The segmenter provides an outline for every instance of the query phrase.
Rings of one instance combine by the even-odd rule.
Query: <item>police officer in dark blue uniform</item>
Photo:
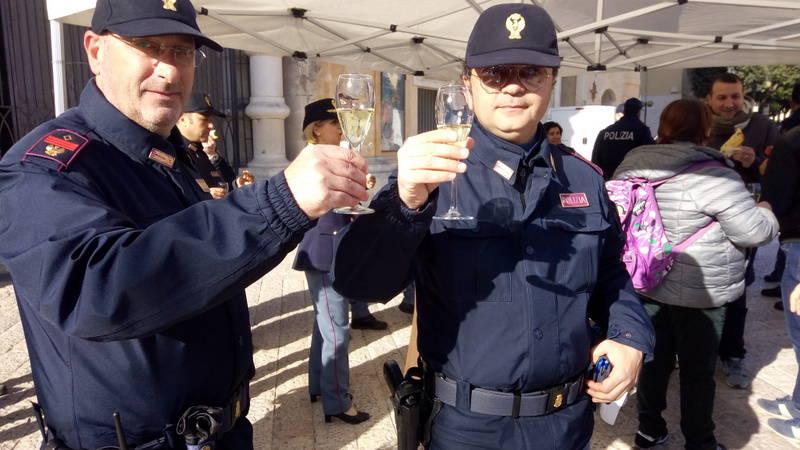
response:
[[[455,133],[440,129],[409,138],[398,154],[398,171],[370,203],[377,213],[359,218],[338,234],[334,287],[342,294],[364,300],[393,298],[415,273],[419,332],[418,347],[428,374],[435,373],[432,389],[441,409],[432,419],[430,449],[588,449],[593,426],[591,403],[613,401],[633,386],[644,356],[653,350],[653,331],[620,259],[623,242],[618,219],[596,168],[562,145],[549,145],[539,121],[546,111],[560,60],[553,22],[542,8],[528,4],[507,4],[490,7],[481,14],[468,41],[463,81],[471,90],[476,118],[466,148],[455,144]],[[438,185],[452,181],[458,172],[458,209],[476,220],[442,221],[431,219],[449,208],[449,189]],[[602,355],[608,356],[614,368],[604,383],[583,382],[587,366]],[[594,347],[589,316],[607,329],[607,338]]]
[[[643,105],[641,101],[636,98],[629,98],[623,105],[623,116],[615,123],[600,131],[596,139],[591,159],[603,172],[604,179],[611,179],[614,172],[629,151],[641,145],[651,145],[655,143],[649,127],[642,122],[639,117]]]
[[[79,106],[36,128],[12,147],[0,162],[0,262],[10,269],[27,343],[36,392],[46,421],[49,448],[78,449],[118,448],[143,449],[252,449],[252,427],[247,420],[248,384],[253,372],[251,332],[244,288],[279,263],[320,216],[332,208],[366,199],[366,162],[353,152],[330,146],[306,148],[283,173],[232,192],[227,198],[213,201],[196,183],[175,125],[192,90],[197,46],[222,49],[198,30],[193,5],[187,0],[99,0],[84,45],[94,77],[81,94]]]
[[[236,173],[223,157],[217,151],[217,138],[213,117],[226,118],[225,114],[215,108],[210,96],[202,92],[193,92],[190,97],[177,124],[178,129],[184,138],[185,146],[188,150],[188,155],[199,175],[197,181],[203,190],[211,193],[213,198],[223,198],[236,183]]]

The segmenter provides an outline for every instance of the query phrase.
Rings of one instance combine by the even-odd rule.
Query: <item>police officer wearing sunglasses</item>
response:
[[[542,8],[528,4],[503,4],[486,9],[478,18],[467,45],[463,82],[471,91],[475,119],[466,149],[456,145],[450,131],[438,130],[410,137],[398,154],[398,170],[370,204],[377,213],[359,218],[338,236],[334,287],[342,294],[364,300],[389,299],[399,293],[413,275],[417,282],[418,342],[429,397],[433,398],[428,447],[434,449],[588,449],[593,427],[592,402],[612,402],[633,387],[644,357],[653,351],[653,329],[635,293],[620,258],[623,242],[616,213],[606,194],[601,173],[567,147],[549,144],[540,121],[547,107],[560,61],[553,22]],[[449,208],[449,182],[458,174],[458,209],[477,218],[471,221],[440,221],[431,219]],[[587,366],[604,354],[614,367],[602,384],[584,379]],[[589,318],[601,326],[606,334],[594,340]]]
[[[36,408],[49,449],[253,449],[252,427],[247,419],[249,382],[254,373],[250,324],[244,288],[279,263],[320,216],[332,208],[366,200],[366,164],[360,156],[337,147],[305,149],[283,173],[233,191],[226,198],[215,201],[199,186],[176,125],[191,92],[200,45],[221,51],[221,47],[199,31],[193,5],[187,0],[98,0],[92,22],[83,42],[94,77],[81,93],[79,106],[42,125],[16,143],[0,161],[0,261],[10,269],[30,357],[32,374],[40,407]]]

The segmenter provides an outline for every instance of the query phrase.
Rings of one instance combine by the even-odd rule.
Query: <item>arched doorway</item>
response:
[[[606,89],[603,93],[601,97],[601,104],[608,106],[617,106],[616,96],[612,89]]]

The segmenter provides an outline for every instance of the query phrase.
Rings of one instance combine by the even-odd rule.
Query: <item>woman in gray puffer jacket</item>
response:
[[[666,235],[673,244],[678,244],[711,222],[716,222],[701,237],[677,256],[672,268],[659,285],[641,296],[656,331],[654,359],[643,366],[638,390],[639,428],[635,441],[640,448],[647,448],[664,442],[668,435],[666,423],[660,415],[666,406],[667,385],[677,356],[680,362],[681,398],[681,427],[688,449],[719,449],[713,433],[714,372],[725,313],[723,305],[738,298],[744,292],[745,248],[769,243],[778,233],[778,222],[766,203],[756,204],[729,160],[719,150],[701,146],[707,139],[711,121],[710,113],[704,104],[693,100],[679,100],[669,104],[662,114],[656,145],[641,146],[628,153],[614,175],[613,179],[644,178],[654,181],[674,177],[659,186],[655,192]],[[719,161],[721,165],[709,165],[682,173],[692,165],[711,160]]]

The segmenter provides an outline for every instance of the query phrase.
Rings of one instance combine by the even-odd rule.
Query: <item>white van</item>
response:
[[[542,122],[555,121],[563,128],[562,140],[563,144],[574,149],[585,158],[591,160],[594,143],[599,132],[616,121],[614,106],[595,105],[560,107],[550,108],[545,115]]]

